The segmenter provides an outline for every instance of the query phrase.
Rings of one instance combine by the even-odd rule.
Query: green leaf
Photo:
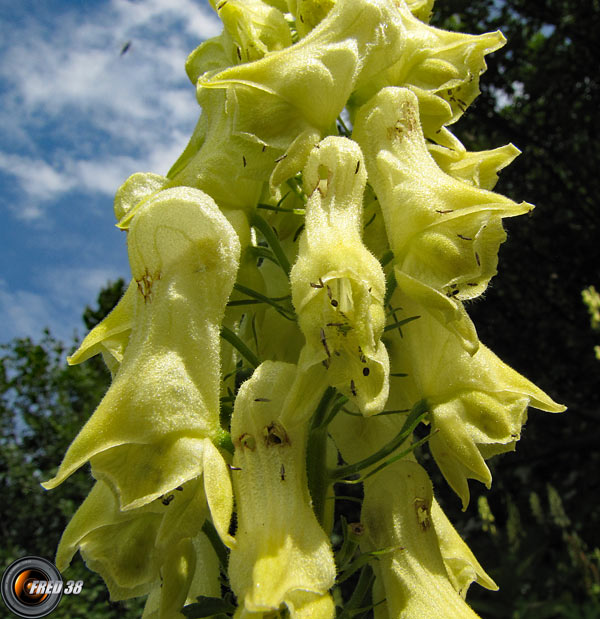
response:
[[[218,613],[223,613],[229,616],[235,611],[235,607],[229,602],[220,598],[217,598],[205,596],[198,596],[197,598],[198,602],[185,606],[181,611],[182,614],[191,619],[196,619],[206,617],[210,617]]]

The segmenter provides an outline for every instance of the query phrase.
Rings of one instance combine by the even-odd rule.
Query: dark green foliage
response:
[[[183,615],[191,619],[211,617],[219,613],[227,616],[231,616],[235,610],[235,605],[229,600],[204,596],[199,596],[196,603],[187,605],[182,611]]]
[[[518,200],[525,200],[538,205],[532,216],[507,221],[509,238],[500,251],[499,271],[483,302],[468,306],[482,341],[507,362],[569,408],[566,414],[554,415],[530,411],[530,421],[515,453],[498,459],[489,501],[499,532],[493,539],[480,529],[475,504],[463,515],[456,513],[477,556],[502,588],[497,594],[472,590],[470,600],[481,600],[482,617],[600,617],[597,560],[591,557],[600,544],[600,477],[600,365],[593,353],[594,338],[580,292],[587,286],[600,283],[599,205],[600,187],[599,161],[600,51],[596,36],[600,25],[599,0],[512,0],[508,3],[488,0],[438,0],[434,12],[434,25],[474,33],[500,29],[509,41],[505,47],[488,58],[488,70],[481,79],[482,94],[455,128],[457,134],[471,150],[487,149],[512,142],[524,152],[500,177],[496,190]],[[571,522],[567,525],[556,525],[546,501],[546,482],[554,487]],[[506,535],[512,512],[520,514],[520,546],[511,546]],[[533,517],[530,507],[532,491],[538,494],[547,520],[542,524]],[[457,502],[448,496],[447,510]]]
[[[15,340],[0,347],[0,530],[2,542],[0,546],[0,570],[4,570],[13,560],[28,555],[37,555],[53,560],[62,531],[90,489],[93,481],[86,469],[77,472],[55,490],[47,492],[39,484],[53,476],[68,446],[95,408],[110,383],[110,375],[101,362],[95,359],[71,368],[66,363],[66,347],[47,332],[37,344],[28,338]],[[65,596],[52,617],[63,618],[88,617],[96,619],[127,617],[125,605],[109,603],[105,585],[100,577],[86,569],[78,557],[64,575],[65,580],[84,580],[84,588],[79,596]],[[98,309],[85,311],[97,322],[110,311],[124,290],[122,279],[100,293]],[[139,602],[137,610],[128,616],[139,616]]]

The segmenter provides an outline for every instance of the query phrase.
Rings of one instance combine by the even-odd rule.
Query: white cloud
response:
[[[126,273],[119,272],[117,268],[91,267],[49,267],[40,271],[37,278],[37,286],[35,290],[28,290],[21,288],[11,289],[5,280],[0,279],[0,342],[4,342],[14,337],[26,337],[39,338],[44,328],[48,327],[53,335],[65,342],[70,342],[75,332],[82,334],[85,329],[81,316],[86,305],[94,305],[99,291],[110,281],[114,282],[120,277],[127,277]]]
[[[56,307],[63,310],[75,307],[78,313],[87,304],[93,304],[100,290],[110,281],[114,281],[125,274],[119,272],[116,268],[108,267],[82,267],[74,266],[48,267],[39,273],[39,288],[52,303]]]
[[[23,191],[27,193],[30,198],[49,199],[70,189],[73,185],[73,181],[68,175],[57,170],[43,160],[14,154],[8,154],[0,152],[0,170],[16,177]]]
[[[3,139],[5,152],[0,152],[0,169],[16,178],[23,196],[23,204],[14,205],[11,211],[23,220],[44,216],[45,205],[74,189],[112,195],[129,174],[138,171],[167,172],[185,146],[199,114],[193,86],[188,81],[184,68],[185,58],[200,41],[221,31],[220,22],[207,6],[188,0],[113,0],[103,11],[82,14],[74,11],[48,17],[52,27],[42,26],[45,20],[35,21],[33,15],[6,32],[0,77],[11,86],[5,90],[4,112],[13,122],[0,125],[0,131],[11,139]],[[121,56],[123,44],[130,41],[128,52]],[[59,140],[62,149],[54,149]]]
[[[9,290],[5,281],[0,280],[0,341],[5,341],[13,337],[38,336],[47,324],[47,303],[43,295],[25,290]]]

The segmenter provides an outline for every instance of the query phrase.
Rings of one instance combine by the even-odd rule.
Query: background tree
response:
[[[447,0],[435,4],[433,22],[441,27],[479,33],[499,29],[507,36],[507,46],[489,57],[487,73],[481,83],[482,94],[467,111],[464,132],[458,123],[456,133],[469,149],[480,150],[512,142],[524,153],[501,174],[497,190],[518,200],[526,200],[538,205],[529,221],[507,222],[509,238],[501,250],[500,272],[487,293],[486,302],[469,306],[482,340],[510,364],[570,408],[565,415],[534,414],[515,452],[497,460],[497,481],[482,510],[488,519],[485,532],[477,522],[474,505],[462,518],[463,528],[471,532],[469,541],[501,588],[496,597],[485,595],[471,598],[487,617],[600,617],[598,563],[600,505],[597,499],[599,490],[600,432],[599,368],[594,353],[588,315],[581,301],[581,290],[600,280],[597,197],[600,193],[599,92],[600,48],[595,41],[600,23],[599,0],[543,0],[539,1]]]
[[[78,471],[68,482],[49,494],[39,484],[53,475],[71,441],[94,410],[110,383],[110,375],[99,358],[94,358],[83,364],[69,367],[66,363],[67,348],[47,331],[37,344],[29,338],[16,339],[0,348],[0,526],[2,543],[0,547],[0,564],[2,571],[15,559],[29,555],[37,555],[53,560],[59,540],[66,525],[91,488],[93,480],[87,471]],[[65,596],[53,616],[68,619],[86,616],[96,619],[110,619],[129,616],[138,618],[141,605],[137,602],[127,605],[110,603],[105,585],[99,576],[87,570],[79,557],[64,575],[64,579],[83,580],[85,584],[80,596]],[[84,319],[87,329],[91,328],[109,312],[124,292],[124,281],[120,280],[100,291],[97,308],[85,308]]]

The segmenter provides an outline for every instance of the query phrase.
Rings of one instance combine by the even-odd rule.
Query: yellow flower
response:
[[[287,607],[292,617],[330,618],[334,616],[333,602],[328,592],[335,579],[335,566],[329,541],[313,513],[307,484],[305,455],[309,416],[314,411],[325,388],[324,384],[306,383],[294,364],[267,361],[260,366],[238,392],[232,419],[232,437],[235,447],[233,476],[238,518],[238,527],[229,562],[229,579],[240,606],[239,617],[279,610],[283,606]]]
[[[445,31],[422,23],[429,20],[432,0],[416,0],[406,3],[401,0],[395,3],[394,27],[401,33],[389,47],[386,59],[370,79],[363,80],[346,104],[352,118],[360,107],[381,90],[390,86],[410,88],[419,99],[420,117],[426,137],[436,143],[454,148],[458,142],[445,126],[458,120],[479,93],[479,77],[487,68],[483,57],[505,45],[505,38],[500,31],[476,35]]]
[[[365,497],[361,519],[367,526],[366,542],[361,542],[361,551],[390,550],[390,555],[381,555],[373,565],[379,579],[385,583],[385,589],[377,598],[377,582],[374,588],[374,603],[387,596],[387,615],[380,605],[376,607],[377,616],[404,617],[404,612],[421,613],[423,617],[437,617],[440,609],[435,606],[447,603],[449,608],[473,617],[473,612],[458,600],[452,588],[464,599],[469,586],[473,581],[493,591],[497,588],[452,526],[433,497],[430,480],[411,454],[365,480]],[[330,425],[330,431],[345,461],[350,464],[363,460],[379,450],[399,432],[406,418],[400,414],[366,418],[339,414]],[[429,587],[438,588],[438,600],[431,600],[432,608],[425,608],[427,601],[409,602],[409,597]],[[426,524],[430,518],[435,534],[414,526],[416,519]],[[411,438],[399,450],[408,448]],[[363,472],[366,473],[377,465],[373,465]]]
[[[217,558],[201,528],[207,513],[205,497],[201,479],[195,479],[141,508],[125,511],[120,511],[117,497],[108,485],[101,481],[97,482],[63,533],[56,556],[56,565],[62,572],[68,567],[74,554],[79,550],[88,567],[100,574],[106,583],[113,601],[149,594],[144,617],[175,617],[185,602],[197,595],[219,595],[218,574],[219,570]]]
[[[141,206],[132,221],[128,235],[128,249],[133,278],[137,283],[131,335],[121,365],[107,394],[68,450],[56,476],[43,485],[48,489],[55,487],[89,459],[94,477],[105,481],[117,491],[122,510],[140,507],[203,473],[208,502],[217,528],[225,540],[232,507],[232,497],[229,477],[225,462],[213,442],[219,440],[222,433],[219,423],[220,326],[237,271],[240,247],[234,230],[209,197],[196,189],[178,188],[162,191]]]
[[[432,484],[424,469],[411,460],[400,460],[365,481],[363,506],[361,520],[365,526],[364,550],[386,550],[390,552],[381,554],[373,565],[374,571],[382,586],[388,618],[404,619],[465,619],[477,617],[456,589],[446,568],[437,532],[432,510],[433,498]],[[481,580],[486,584],[494,584],[486,577]]]
[[[392,299],[392,305],[403,308],[402,316],[420,316],[403,328],[403,338],[392,334],[387,340],[393,371],[409,374],[393,387],[388,406],[405,408],[424,398],[428,401],[432,431],[429,443],[432,454],[449,484],[462,500],[464,509],[469,504],[468,478],[476,479],[490,486],[492,477],[484,459],[513,449],[520,436],[521,428],[526,419],[528,405],[551,413],[566,410],[532,383],[505,364],[482,343],[474,356],[465,351],[459,338],[435,319],[426,308],[397,292]]]
[[[366,174],[362,153],[355,143],[345,138],[329,137],[321,142],[312,152],[304,171],[304,182],[308,195],[305,229],[300,241],[299,257],[291,272],[292,299],[307,343],[299,365],[303,368],[322,363],[326,368],[329,383],[354,400],[364,414],[374,414],[382,410],[388,395],[389,365],[387,352],[380,340],[385,320],[383,307],[385,279],[381,265],[362,243],[362,198],[366,181]]]
[[[296,44],[268,54],[256,61],[227,68],[219,72],[202,75],[198,77],[198,97],[202,99],[203,91],[217,89],[225,92],[228,113],[233,122],[232,135],[244,138],[249,146],[259,145],[273,166],[283,154],[297,159],[296,164],[300,170],[304,162],[298,152],[305,156],[318,139],[329,131],[358,82],[381,70],[389,60],[389,49],[400,51],[391,45],[401,37],[399,14],[390,1],[351,0],[336,3],[327,16],[312,30]],[[318,21],[316,5],[306,11],[310,21]],[[246,159],[263,160],[257,153]],[[290,175],[296,172],[288,169]]]
[[[507,238],[502,226],[502,218],[529,212],[533,207],[527,203],[517,204],[505,197],[461,181],[443,172],[429,153],[419,121],[419,109],[416,95],[407,89],[384,88],[358,112],[353,135],[365,153],[369,179],[381,204],[389,242],[395,258],[395,272],[398,285],[404,292],[430,308],[442,322],[447,322],[463,340],[463,345],[471,352],[476,351],[477,341],[475,330],[460,301],[480,296],[496,271],[499,245]]]

